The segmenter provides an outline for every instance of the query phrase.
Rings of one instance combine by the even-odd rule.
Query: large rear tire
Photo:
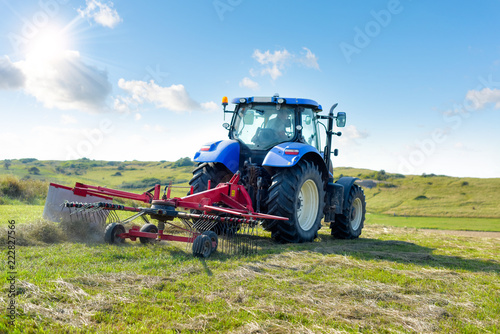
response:
[[[307,161],[301,161],[294,166],[289,168],[280,168],[272,177],[272,183],[269,189],[269,193],[267,201],[268,213],[289,218],[288,221],[273,220],[264,222],[263,227],[267,230],[272,232],[272,236],[275,240],[286,243],[294,243],[311,242],[317,237],[317,233],[321,226],[321,220],[323,216],[323,210],[325,203],[325,191],[321,173],[316,165]]]
[[[335,222],[331,222],[331,233],[335,238],[342,239],[353,239],[358,238],[361,233],[364,226],[366,207],[365,195],[361,187],[355,184],[353,184],[350,190],[349,196],[343,214],[339,214],[335,215]]]
[[[228,182],[234,174],[222,164],[218,163],[201,163],[193,172],[193,176],[189,183],[193,188],[193,193],[198,193],[204,191],[208,189],[208,181],[210,180],[211,184],[211,188],[215,188],[219,183],[224,182]],[[225,224],[221,223],[218,223],[210,229],[219,235],[224,234],[229,231],[229,227]],[[196,213],[198,214],[202,211],[195,210],[191,210],[191,213]]]
[[[216,187],[218,183],[224,182],[228,182],[233,175],[224,165],[217,163],[201,163],[193,172],[193,176],[189,183],[193,188],[194,193],[198,193],[207,190],[208,182],[210,179],[211,183],[211,188]]]

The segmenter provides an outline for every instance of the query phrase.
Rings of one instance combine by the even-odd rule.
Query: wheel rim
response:
[[[119,235],[126,232],[125,231],[123,227],[118,225],[116,226],[115,227],[113,233],[113,242],[116,243],[123,243],[124,241],[125,240],[121,238],[117,235]]]
[[[298,196],[297,211],[296,211],[299,224],[301,228],[305,231],[311,229],[315,222],[317,217],[317,213],[319,205],[319,194],[318,189],[315,182],[309,179],[304,182],[301,188]]]
[[[203,245],[202,253],[204,257],[208,257],[210,254],[212,250],[212,242],[211,238],[207,237],[207,238],[208,239],[204,240]]]
[[[362,202],[360,198],[355,198],[355,199],[352,205],[350,217],[350,223],[353,230],[357,230],[359,227],[361,223],[362,219]]]

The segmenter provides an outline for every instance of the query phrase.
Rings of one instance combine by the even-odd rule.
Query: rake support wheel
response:
[[[158,229],[156,225],[152,224],[146,224],[141,227],[140,232],[154,233],[158,233]],[[139,237],[141,243],[144,244],[152,243],[157,239],[143,237]]]
[[[211,253],[215,252],[217,250],[218,244],[218,237],[216,233],[212,231],[206,231],[201,234],[209,237],[211,241],[212,245],[212,248]]]
[[[120,238],[119,235],[123,233],[125,233],[125,229],[123,225],[118,223],[111,223],[106,227],[105,232],[104,239],[106,243],[111,244],[119,244],[124,243],[125,239]]]
[[[203,258],[207,258],[211,255],[212,251],[212,240],[209,236],[205,235],[202,234],[197,237],[196,238],[193,243],[193,256]]]

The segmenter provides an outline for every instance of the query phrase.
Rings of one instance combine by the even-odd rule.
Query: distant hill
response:
[[[334,177],[347,176],[355,176],[363,180],[364,189],[367,200],[369,212],[389,214],[393,215],[426,216],[473,217],[489,217],[496,218],[500,217],[500,178],[483,179],[479,178],[461,178],[430,174],[418,175],[406,175],[386,173],[382,171],[373,171],[364,169],[346,168],[336,168]]]
[[[335,178],[343,176],[352,176],[360,178],[366,195],[368,212],[404,216],[489,217],[500,218],[500,178],[483,179],[450,177],[441,175],[403,175],[363,169],[342,167],[335,169]],[[48,186],[48,181],[69,185],[80,182],[138,192],[142,192],[156,183],[167,184],[171,182],[178,186],[188,186],[194,165],[187,157],[174,162],[160,161],[151,162],[135,161],[98,161],[83,159],[72,161],[41,161],[34,159],[9,160],[8,165],[0,160],[0,196],[0,204],[13,202],[6,197],[6,190],[5,182],[7,175],[11,175],[25,183],[13,187],[44,189]],[[31,200],[31,204],[43,204],[44,192],[38,194],[38,200]],[[180,188],[172,194],[179,197],[186,193],[186,189]],[[19,197],[14,203],[23,202],[23,198]],[[46,182],[45,188],[40,186],[40,182]]]

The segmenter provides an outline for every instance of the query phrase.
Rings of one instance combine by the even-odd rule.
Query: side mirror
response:
[[[338,112],[337,116],[336,117],[336,126],[339,127],[345,127],[346,121],[346,113],[344,112]]]
[[[304,121],[306,125],[310,125],[311,124],[311,120],[312,120],[311,116],[306,116],[304,120]]]
[[[254,114],[253,112],[249,112],[244,115],[243,122],[246,125],[252,125],[254,122]]]
[[[230,126],[230,124],[228,123],[224,123],[222,124],[223,128],[226,128],[224,129],[229,130]]]

